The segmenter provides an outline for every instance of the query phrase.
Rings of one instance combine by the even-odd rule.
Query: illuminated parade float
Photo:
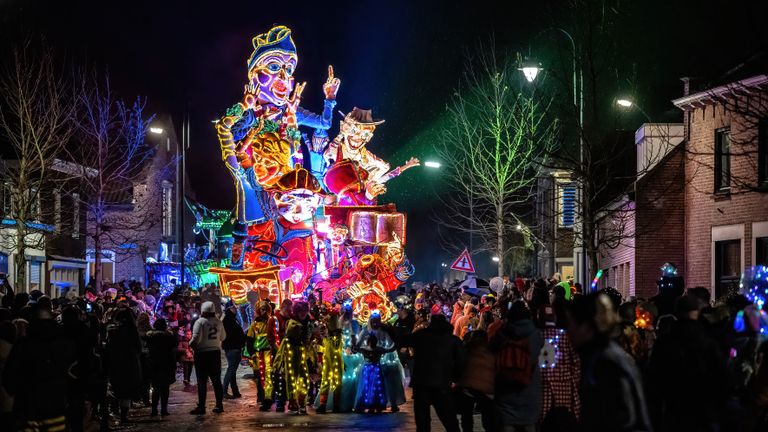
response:
[[[316,297],[339,305],[349,299],[359,321],[364,322],[377,309],[384,320],[395,310],[385,295],[408,279],[414,272],[404,253],[406,218],[393,204],[380,204],[377,199],[386,192],[386,183],[420,161],[413,159],[395,169],[365,148],[383,120],[374,120],[370,111],[356,108],[341,116],[338,135],[331,140],[327,133],[332,125],[340,80],[334,77],[332,66],[323,88],[325,98],[322,113],[316,114],[301,107],[301,96],[306,83],[296,84],[293,77],[298,64],[298,55],[289,28],[277,26],[253,38],[253,52],[247,62],[248,81],[242,100],[230,107],[216,125],[223,162],[231,175],[236,193],[236,207],[226,225],[231,232],[231,243],[219,262],[227,264],[209,267],[207,271],[218,276],[221,293],[240,305],[255,297],[279,304],[285,298],[302,298],[314,292]]]

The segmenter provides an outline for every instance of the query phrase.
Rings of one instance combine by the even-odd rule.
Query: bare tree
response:
[[[78,88],[79,115],[78,128],[79,145],[69,149],[69,158],[81,164],[80,182],[81,195],[87,210],[87,232],[94,254],[96,290],[100,291],[102,283],[101,266],[104,249],[115,247],[144,256],[149,245],[161,240],[154,235],[155,228],[161,221],[162,197],[148,195],[163,188],[150,187],[170,177],[172,171],[168,165],[158,166],[155,162],[156,147],[145,144],[145,138],[152,116],[144,116],[145,101],[139,97],[130,105],[116,98],[112,91],[108,77],[101,78],[96,72],[84,75]]]
[[[46,188],[52,188],[55,161],[73,134],[71,85],[66,76],[56,69],[52,52],[45,47],[28,41],[14,51],[10,61],[0,74],[0,95],[2,102],[0,109],[0,128],[15,155],[1,161],[6,192],[10,197],[9,213],[4,216],[14,221],[13,229],[0,229],[0,243],[4,249],[14,251],[15,284],[23,290],[27,283],[27,250],[32,249],[44,249],[46,236],[33,221],[52,221],[54,208],[40,205],[41,192]]]
[[[513,89],[516,85],[516,70],[511,63],[497,64],[494,50],[479,50],[484,53],[471,61],[465,76],[464,88],[457,90],[448,109],[449,127],[444,131],[437,149],[449,173],[449,192],[442,198],[449,211],[437,216],[443,228],[467,234],[479,243],[470,245],[474,252],[487,251],[498,257],[497,267],[499,276],[503,274],[506,260],[517,247],[530,247],[530,239],[517,244],[511,240],[516,236],[525,237],[525,233],[515,229],[521,221],[517,209],[523,203],[530,202],[531,188],[535,185],[537,170],[540,165],[534,162],[543,158],[554,142],[557,123],[546,117],[547,104]]]
[[[635,207],[609,205],[615,197],[623,193],[637,178],[650,170],[666,153],[647,156],[650,165],[639,168],[628,162],[635,161],[635,147],[629,134],[616,133],[621,129],[621,116],[625,115],[616,106],[616,98],[623,95],[637,95],[637,71],[634,63],[621,60],[625,57],[621,27],[630,16],[633,5],[613,4],[594,0],[572,0],[568,9],[552,16],[552,26],[547,33],[550,37],[549,67],[543,77],[553,80],[555,85],[538,86],[543,91],[568,97],[553,98],[561,103],[553,104],[553,109],[563,124],[562,144],[547,153],[544,167],[554,171],[567,172],[570,182],[578,191],[574,200],[575,221],[573,225],[572,240],[575,246],[581,246],[588,262],[585,282],[593,276],[598,268],[600,251],[625,244],[638,235],[640,227],[625,229]],[[543,236],[558,234],[556,227],[541,231]],[[555,212],[543,216],[556,219],[562,215],[555,205]],[[611,229],[604,230],[605,218],[613,220]],[[669,150],[661,145],[658,149]],[[547,45],[542,39],[539,44]]]

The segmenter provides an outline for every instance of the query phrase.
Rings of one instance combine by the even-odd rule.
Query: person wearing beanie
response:
[[[204,415],[207,390],[207,382],[210,378],[213,387],[216,403],[213,413],[223,413],[223,389],[221,379],[221,347],[226,334],[223,324],[216,316],[216,311],[213,302],[207,301],[201,305],[201,317],[194,323],[190,346],[194,351],[195,369],[198,391],[198,406],[189,413],[195,415]]]
[[[176,368],[176,354],[177,340],[175,335],[168,330],[167,322],[162,318],[160,318],[155,321],[153,330],[149,331],[146,338],[150,361],[151,368],[150,375],[153,389],[152,396],[152,407],[151,416],[156,416],[158,413],[158,404],[160,403],[162,417],[168,415],[169,387],[176,380],[175,376]]]

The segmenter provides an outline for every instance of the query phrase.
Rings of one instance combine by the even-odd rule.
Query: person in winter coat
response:
[[[224,318],[222,322],[226,333],[226,337],[222,344],[222,349],[224,350],[227,361],[227,369],[224,376],[223,385],[223,389],[225,397],[229,397],[227,392],[230,385],[232,389],[232,398],[241,398],[236,378],[236,373],[242,357],[242,353],[246,340],[246,336],[236,317],[237,310],[234,304],[230,302],[224,313]]]
[[[92,362],[95,345],[89,335],[89,328],[82,320],[83,315],[77,306],[65,306],[60,316],[63,335],[71,341],[76,347],[76,358],[77,362],[71,373],[73,377],[69,390],[68,403],[68,430],[75,432],[84,430],[85,406],[88,391],[87,380],[93,368]]]
[[[603,294],[595,293],[578,297],[568,305],[568,336],[580,355],[582,371],[581,388],[581,411],[582,431],[652,431],[644,396],[643,387],[639,373],[630,357],[611,338],[611,333],[618,319],[609,298]]]
[[[105,352],[108,376],[114,395],[118,399],[120,408],[120,421],[125,424],[128,420],[128,413],[132,401],[141,395],[142,385],[141,355],[142,351],[142,345],[133,315],[130,309],[123,307],[119,307],[113,316],[113,322],[107,327],[107,339]]]
[[[9,321],[0,321],[0,377],[1,377],[13,346],[16,341],[16,333],[14,325]],[[0,424],[12,424],[13,418],[12,411],[13,413],[14,398],[7,392],[3,386],[0,386]]]
[[[8,393],[14,397],[14,411],[20,423],[20,430],[40,430],[40,425],[44,424],[47,430],[64,430],[66,426],[67,388],[71,378],[69,373],[76,360],[76,349],[74,344],[63,336],[60,328],[49,311],[37,308],[29,325],[27,337],[16,341],[3,370],[2,383]]]
[[[178,342],[177,350],[178,360],[182,367],[183,379],[183,383],[185,387],[190,385],[191,376],[194,365],[194,352],[189,344],[192,336],[192,332],[188,325],[184,325],[186,326],[178,327],[176,331]]]
[[[417,432],[430,432],[431,425],[430,406],[433,406],[440,420],[447,432],[458,432],[459,428],[453,396],[450,391],[452,383],[458,381],[460,372],[463,367],[464,356],[460,340],[452,334],[453,328],[439,309],[435,308],[430,324],[424,329],[401,338],[402,345],[413,348],[414,352],[414,361],[413,376],[410,383],[413,388],[414,410]]]
[[[503,426],[503,430],[526,431],[534,431],[539,417],[541,402],[541,376],[538,364],[538,357],[543,345],[542,336],[534,324],[528,306],[522,301],[515,301],[508,312],[506,321],[496,333],[491,341],[491,349],[497,353],[497,372],[495,386],[495,404],[500,416],[499,420]]]
[[[152,409],[151,416],[156,416],[158,413],[158,402],[160,402],[161,408],[161,416],[168,416],[169,386],[175,381],[176,363],[176,349],[178,344],[176,336],[168,330],[167,322],[164,319],[160,318],[154,322],[154,330],[147,331],[146,342],[149,355],[150,370],[149,374],[153,390],[152,395]]]
[[[480,409],[483,428],[487,432],[494,431],[494,421],[493,417],[494,409],[493,402],[495,378],[495,356],[490,350],[486,332],[482,330],[474,330],[468,336],[464,346],[466,362],[459,384],[458,391],[459,410],[462,420],[462,431],[473,431],[473,418],[474,408],[477,403]]]
[[[679,298],[675,304],[677,320],[672,325],[670,334],[659,338],[655,344],[648,365],[648,378],[650,399],[654,404],[654,424],[657,430],[666,431],[686,430],[693,431],[712,431],[720,421],[719,416],[726,404],[727,387],[726,378],[726,359],[721,354],[716,341],[708,336],[699,320],[699,312],[703,305],[696,297],[686,295]]]
[[[194,323],[190,345],[194,351],[198,398],[198,406],[189,413],[193,415],[204,415],[207,390],[207,380],[211,380],[216,402],[213,413],[223,413],[223,391],[221,381],[221,351],[222,343],[226,336],[226,332],[222,323],[216,316],[214,304],[207,300],[201,306],[201,317]]]

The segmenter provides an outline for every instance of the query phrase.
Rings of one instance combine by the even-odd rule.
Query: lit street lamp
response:
[[[566,36],[571,45],[572,53],[572,66],[573,106],[578,111],[579,147],[579,172],[584,175],[585,169],[583,128],[584,130],[584,104],[583,71],[579,66],[579,58],[575,40],[569,32],[561,28],[551,27],[539,32],[554,30]],[[573,256],[576,267],[576,277],[583,282],[588,278],[586,251],[584,239],[579,237],[584,231],[584,223],[581,210],[582,200],[585,199],[583,191],[583,181],[578,181],[577,186],[577,196],[576,204],[578,208],[577,214],[577,220],[574,226],[580,240],[576,243]],[[520,69],[529,83],[534,81],[541,67],[536,64],[535,68],[527,63],[522,63]]]
[[[439,169],[441,166],[442,165],[438,162],[432,161],[427,161],[424,163],[425,167],[426,167],[434,169]]]
[[[653,123],[653,122],[649,115],[638,105],[629,99],[624,98],[620,98],[616,100],[616,104],[622,109],[630,109],[634,108],[641,112],[648,121],[649,123]]]
[[[495,262],[499,262],[500,260],[501,259],[497,256],[493,256],[495,257],[492,257],[492,261]]]
[[[533,82],[536,78],[538,74],[542,69],[539,63],[529,60],[524,60],[518,70],[522,71],[522,72],[528,82]]]
[[[164,129],[160,127],[150,127],[149,130],[151,133],[160,135],[164,133]]]

